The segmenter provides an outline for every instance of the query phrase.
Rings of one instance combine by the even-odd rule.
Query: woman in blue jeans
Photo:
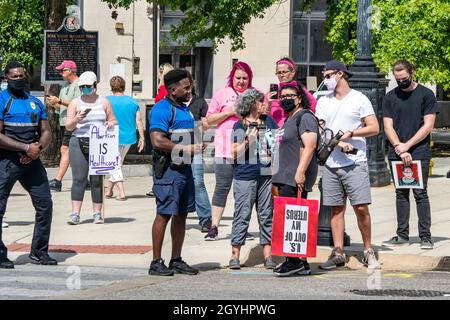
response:
[[[203,158],[201,154],[196,154],[193,159],[192,168],[195,186],[195,199],[196,211],[199,218],[199,224],[202,232],[207,233],[211,226],[211,206],[207,191],[204,182],[204,171]],[[187,103],[196,123],[202,128],[201,133],[209,128],[205,118],[208,110],[208,105],[204,98],[196,96],[194,88],[194,82],[191,76],[192,92],[192,99]]]

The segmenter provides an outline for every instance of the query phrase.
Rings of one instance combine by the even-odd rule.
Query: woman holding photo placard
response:
[[[70,103],[67,114],[66,130],[73,131],[69,146],[69,154],[72,171],[73,180],[71,193],[72,205],[72,212],[69,217],[68,225],[76,225],[80,223],[80,213],[83,201],[87,178],[89,171],[89,130],[92,125],[102,126],[104,125],[109,129],[113,128],[117,123],[111,104],[106,98],[98,96],[96,92],[97,86],[97,78],[94,72],[88,71],[80,75],[78,85],[83,95],[79,98],[75,99]],[[96,175],[90,176],[92,203],[93,201],[93,216],[95,225],[104,223],[101,213],[103,200],[102,191],[102,176]]]

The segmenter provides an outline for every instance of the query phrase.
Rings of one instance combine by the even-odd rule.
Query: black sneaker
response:
[[[61,192],[62,186],[62,182],[56,179],[53,179],[49,181],[49,185],[50,189],[58,192]]]
[[[169,269],[173,270],[173,272],[178,273],[190,275],[196,275],[200,272],[198,270],[191,267],[185,262],[180,258],[176,258],[178,259],[171,259],[170,263],[169,264]]]
[[[0,256],[0,269],[13,269],[14,267],[14,263],[11,261],[5,256]]]
[[[212,226],[209,230],[207,234],[204,238],[205,241],[213,241],[217,240],[218,236],[218,230],[217,226]]]
[[[211,227],[211,219],[209,219],[205,221],[201,226],[201,232],[204,233],[208,233]]]
[[[280,266],[274,269],[274,274],[279,277],[287,277],[297,275],[301,275],[303,271],[304,273],[305,271],[305,266],[303,262],[299,259],[293,259],[287,258],[285,262]]]
[[[161,259],[159,259],[152,261],[148,272],[149,275],[168,276],[172,276],[174,275],[174,271],[168,268],[167,267],[164,263],[164,260],[160,258]]]
[[[29,254],[29,258],[34,262],[32,263],[43,265],[58,265],[57,260],[54,259],[49,256],[48,253],[45,252],[41,253],[36,252],[32,252]]]

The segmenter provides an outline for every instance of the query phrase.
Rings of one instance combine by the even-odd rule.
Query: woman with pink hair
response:
[[[276,62],[276,75],[280,83],[288,83],[294,81],[297,69],[295,64],[292,59],[288,57],[284,57]],[[274,98],[274,96],[279,95],[279,89],[278,92],[274,91],[269,92],[266,96],[266,101],[270,110],[270,114],[281,128],[288,115],[282,109],[279,98]],[[315,113],[315,109],[317,102],[310,92],[301,83],[297,81],[297,85],[305,92],[310,103],[310,108],[313,113]]]
[[[235,106],[238,96],[248,89],[252,87],[253,73],[249,65],[244,62],[240,61],[235,63],[228,77],[228,82],[226,87],[220,90],[212,97],[206,118],[209,125],[217,125],[215,132],[214,142],[215,148],[215,160],[214,167],[216,182],[214,193],[212,200],[212,220],[211,227],[208,233],[205,237],[206,241],[218,240],[218,227],[224,211],[227,199],[233,180],[233,165],[234,161],[231,150],[231,139],[234,123],[239,120],[236,114]],[[248,234],[247,240],[254,238]]]

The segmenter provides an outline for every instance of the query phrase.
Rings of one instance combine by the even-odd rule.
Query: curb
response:
[[[397,271],[420,272],[431,271],[437,268],[440,262],[445,257],[438,257],[422,256],[410,254],[398,254],[382,252],[376,252],[377,255],[382,265],[381,270],[384,271]],[[244,258],[242,263],[246,266],[251,267],[263,264],[264,262],[264,258],[261,246],[257,244],[253,245],[248,254]],[[349,269],[355,270],[366,269],[361,262],[363,252],[359,250],[350,249],[345,251],[349,259],[346,266]],[[326,261],[331,252],[331,248],[325,247],[317,247],[317,254],[315,258],[309,258],[308,261],[311,264],[320,264]],[[273,259],[277,264],[283,262],[285,258],[283,257],[274,256]]]

